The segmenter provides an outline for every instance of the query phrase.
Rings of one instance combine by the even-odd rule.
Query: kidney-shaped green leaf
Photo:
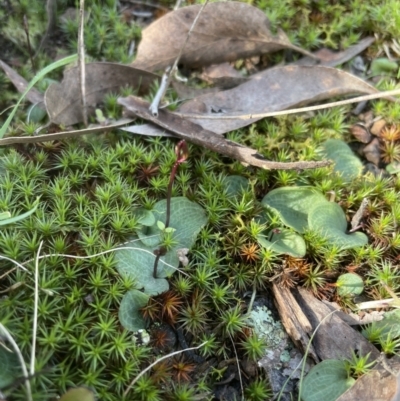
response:
[[[139,222],[141,224],[145,226],[151,226],[155,224],[155,218],[152,212],[153,211],[150,211],[142,208],[138,210]]]
[[[363,292],[364,286],[363,280],[359,275],[352,273],[346,273],[341,275],[340,275],[336,283],[337,289],[339,295],[344,297],[346,296],[359,295]]]
[[[119,312],[119,318],[121,323],[125,328],[129,330],[136,331],[141,329],[145,329],[146,323],[139,309],[147,305],[149,299],[149,295],[137,290],[131,290],[125,294],[121,302]]]
[[[304,401],[335,401],[355,383],[355,378],[348,377],[344,361],[334,360],[324,360],[312,368],[303,381],[301,393],[301,399]]]
[[[318,232],[322,236],[328,240],[330,244],[345,249],[353,248],[362,246],[368,244],[368,239],[365,234],[358,232],[350,234],[346,234],[347,228],[347,222],[344,212],[338,204],[331,202],[325,202],[316,205],[315,207],[311,208],[308,218],[309,228]]]
[[[164,278],[169,276],[175,271],[174,267],[178,267],[179,261],[176,250],[172,250],[159,259],[157,270],[157,278],[154,278],[154,262],[156,257],[152,248],[136,242],[133,248],[129,248],[120,250],[116,253],[117,267],[120,274],[124,276],[128,276],[134,279],[138,288],[144,288],[144,293],[151,295],[156,295],[166,291],[169,289],[168,281]],[[164,263],[174,266],[172,267],[168,266]]]
[[[176,197],[171,199],[171,205],[170,222],[169,226],[175,229],[173,239],[179,242],[179,248],[190,248],[193,244],[197,235],[201,229],[208,221],[203,208],[199,205],[191,201],[184,197]],[[160,230],[155,223],[152,227],[147,227],[139,234],[138,232],[139,237],[144,244],[150,246],[157,246],[160,241]],[[161,200],[155,204],[153,211],[152,211],[156,222],[158,221],[165,222],[166,218],[166,200]]]
[[[343,141],[336,139],[330,139],[322,144],[321,153],[324,157],[329,159],[334,162],[334,171],[340,173],[345,180],[349,181],[357,177],[362,173],[363,165],[359,158],[354,154],[349,146]]]
[[[271,208],[277,212],[285,225],[290,227],[301,233],[305,232],[308,227],[308,214],[311,208],[320,202],[326,202],[325,197],[314,188],[305,186],[303,187],[284,187],[275,189],[271,191],[263,198],[262,203],[263,205]]]
[[[226,186],[227,194],[229,197],[233,197],[239,195],[241,192],[249,187],[249,180],[246,178],[242,176],[235,175],[231,175],[226,178],[224,182]]]
[[[298,258],[304,257],[306,253],[306,245],[303,238],[299,235],[283,228],[278,231],[273,232],[269,241],[265,236],[261,235],[257,237],[259,244],[263,247],[272,250],[278,254],[286,254]]]

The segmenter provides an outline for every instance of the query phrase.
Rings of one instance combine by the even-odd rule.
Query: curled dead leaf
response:
[[[113,92],[116,93],[121,88],[125,86],[130,86],[138,90],[139,93],[146,93],[149,89],[150,85],[160,78],[155,74],[126,65],[104,62],[95,62],[86,65],[86,103],[88,107],[88,114],[93,114],[97,104],[103,100],[105,94]],[[50,120],[54,123],[69,126],[83,121],[80,85],[78,67],[65,70],[63,82],[50,85],[45,94],[45,104]]]
[[[273,35],[270,30],[270,24],[263,11],[244,3],[231,1],[207,4],[200,16],[187,44],[183,50],[180,63],[188,67],[198,67],[246,58],[261,54],[286,48],[291,49],[312,57],[310,53],[296,46],[292,45],[284,32],[279,30],[277,34]],[[150,71],[163,69],[173,64],[185,40],[193,22],[199,12],[201,5],[193,5],[176,10],[155,21],[142,32],[142,40],[139,45],[137,57],[132,66]]]

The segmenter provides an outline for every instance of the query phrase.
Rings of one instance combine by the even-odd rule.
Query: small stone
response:
[[[384,119],[380,119],[380,120],[374,122],[371,127],[370,130],[371,133],[376,136],[379,136],[380,133],[385,126],[386,125],[386,121]]]
[[[253,377],[257,375],[259,370],[258,365],[256,362],[248,360],[242,360],[240,363],[243,370],[248,376]]]
[[[364,113],[361,113],[358,117],[362,123],[363,122],[365,125],[369,126],[372,124],[374,117],[373,113],[372,111],[368,111]]]
[[[380,146],[378,138],[374,138],[368,145],[367,144],[363,150],[363,152],[364,156],[367,160],[375,165],[378,165],[381,159]]]
[[[352,135],[360,142],[364,143],[368,143],[372,140],[372,136],[368,130],[363,124],[357,123],[352,126],[350,130],[351,130]]]

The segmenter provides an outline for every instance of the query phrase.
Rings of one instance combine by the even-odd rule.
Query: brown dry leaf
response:
[[[243,83],[248,81],[251,78],[245,77],[228,63],[224,63],[217,65],[212,65],[204,69],[199,77],[209,84],[215,85],[222,89],[230,89]]]
[[[261,10],[244,3],[232,1],[207,4],[200,16],[180,59],[180,63],[188,67],[198,67],[246,58],[261,54],[286,48],[292,49],[312,57],[310,53],[291,44],[286,35],[280,30],[275,37],[271,34],[269,21]],[[195,18],[199,12],[201,4],[181,8],[166,15],[153,23],[143,30],[141,43],[139,44],[137,57],[132,66],[150,71],[154,71],[162,69],[173,64],[185,40]]]
[[[178,95],[180,99],[185,100],[189,100],[205,94],[215,93],[220,91],[220,89],[216,88],[199,88],[193,87],[183,83],[176,80],[172,81],[171,85]]]
[[[312,343],[317,354],[321,360],[332,359],[351,359],[352,352],[356,352],[360,355],[366,355],[370,352],[370,359],[374,360],[378,358],[380,354],[377,348],[372,345],[362,334],[355,330],[338,316],[334,314],[326,318],[329,313],[331,313],[331,309],[325,304],[317,299],[309,292],[301,287],[294,294],[300,306],[315,330],[318,325],[321,324],[315,334]]]
[[[100,103],[103,99],[105,94],[113,92],[116,93],[121,88],[125,86],[130,86],[136,89],[141,93],[146,93],[152,83],[160,78],[155,74],[125,65],[114,63],[109,63],[95,62],[86,65],[86,100],[89,115],[94,112],[96,105]],[[69,126],[83,121],[82,113],[81,94],[78,69],[79,68],[75,67],[70,69],[65,70],[63,81],[59,83],[52,84],[47,90],[45,94],[45,104],[50,120],[54,123]]]
[[[343,51],[337,52],[331,50],[326,48],[320,49],[312,54],[320,60],[319,66],[320,65],[332,67],[342,64],[350,60],[366,49],[375,41],[375,37],[365,37],[358,43],[352,46]],[[304,57],[292,64],[299,65],[315,65],[318,61],[314,58]]]
[[[249,81],[232,89],[213,94],[209,94],[201,96],[183,104],[178,110],[182,115],[189,114],[195,114],[215,117],[211,119],[192,119],[196,123],[208,130],[221,134],[246,126],[260,119],[259,118],[245,119],[239,115],[264,113],[278,111],[301,106],[331,98],[336,96],[360,93],[367,94],[378,93],[376,89],[359,78],[346,72],[334,68],[321,66],[285,66],[270,69],[257,74]],[[218,116],[238,116],[238,118],[226,119],[217,119]]]
[[[204,69],[200,77],[209,83],[213,85],[215,79],[226,77],[230,77],[239,78],[243,75],[237,70],[229,63],[221,63],[223,64],[212,65],[205,68]]]
[[[21,76],[14,70],[4,62],[0,60],[0,66],[13,84],[20,93],[24,93],[29,83]],[[39,107],[44,109],[44,98],[43,94],[33,87],[27,94],[26,97],[31,104],[37,104]]]

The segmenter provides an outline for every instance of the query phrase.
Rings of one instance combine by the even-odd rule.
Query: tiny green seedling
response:
[[[161,221],[157,221],[157,226],[160,230],[161,231],[167,233],[172,233],[176,231],[177,230],[171,227],[166,227],[165,224]]]

